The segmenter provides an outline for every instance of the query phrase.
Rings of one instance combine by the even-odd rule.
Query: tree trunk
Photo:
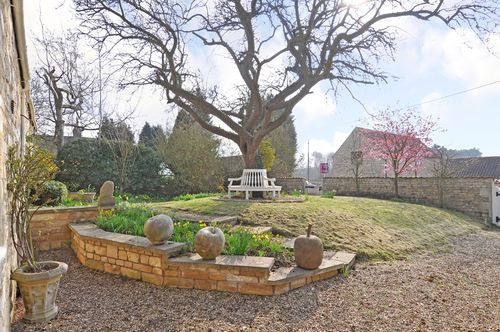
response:
[[[64,120],[62,120],[62,115],[60,120],[59,118],[56,122],[55,129],[55,140],[57,151],[58,154],[61,150],[63,146],[64,142]]]
[[[245,164],[245,168],[248,169],[256,169],[260,168],[257,161],[257,155],[258,145],[253,144],[249,144],[245,142],[245,143],[241,144],[240,147],[241,152],[242,150],[243,157]],[[255,198],[264,198],[264,192],[259,191],[255,191],[253,192],[252,193],[252,197]]]
[[[359,166],[356,166],[355,169],[355,181],[356,189],[356,193],[359,197],[360,190],[359,181]]]
[[[398,184],[398,175],[399,174],[395,173],[394,183],[395,187],[395,197],[397,198],[399,197]]]
[[[259,168],[257,161],[257,149],[258,148],[249,146],[249,144],[245,143],[240,148],[242,152],[245,164],[245,168],[250,169],[255,169]]]

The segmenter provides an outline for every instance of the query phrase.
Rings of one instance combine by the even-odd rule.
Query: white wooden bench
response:
[[[275,178],[268,178],[266,169],[244,169],[241,177],[237,178],[229,178],[228,193],[228,197],[231,198],[231,192],[245,192],[245,199],[248,200],[251,192],[257,191],[260,192],[266,191],[267,192],[272,192],[272,197],[275,198],[279,194],[281,190],[281,186],[275,186]],[[238,185],[234,185],[232,181],[238,181],[241,183]]]

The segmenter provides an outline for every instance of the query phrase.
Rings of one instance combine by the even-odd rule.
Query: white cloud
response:
[[[301,100],[297,105],[293,112],[297,119],[296,124],[298,124],[302,127],[313,127],[317,126],[318,122],[323,121],[325,117],[333,115],[336,111],[336,106],[335,102],[331,97],[324,93],[318,85],[312,88],[311,93]]]
[[[437,66],[449,78],[462,80],[468,88],[477,86],[498,80],[500,77],[500,59],[496,57],[488,51],[484,44],[469,30],[458,30],[440,31],[435,29],[431,29],[425,34],[421,55],[422,61],[420,65],[420,72],[425,72],[433,69],[433,66]],[[489,41],[490,47],[494,48],[497,43],[500,43],[500,37],[496,36],[491,36]],[[498,88],[493,87],[480,91],[483,93],[487,89],[491,92],[496,92]]]
[[[422,98],[421,103],[421,111],[424,115],[429,116],[437,117],[436,116],[442,117],[448,108],[446,106],[444,101],[433,101],[442,97],[441,93],[436,92],[432,92]]]
[[[311,155],[315,151],[322,153],[325,157],[330,153],[335,152],[342,144],[348,136],[350,132],[344,132],[336,131],[333,136],[329,139],[309,139],[309,151]],[[307,141],[302,144],[299,150],[300,153],[307,156],[307,149],[308,151]]]

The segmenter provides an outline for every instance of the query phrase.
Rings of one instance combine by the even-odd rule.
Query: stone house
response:
[[[369,135],[377,131],[364,128],[356,127],[339,148],[332,156],[330,172],[327,176],[338,177],[355,177],[356,169],[356,165],[358,165],[358,177],[394,177],[393,171],[389,170],[384,160],[378,160],[367,156],[365,151],[369,147],[367,143]],[[431,158],[421,161],[417,171],[409,171],[402,174],[401,177],[428,177],[432,176],[432,166],[433,162]]]
[[[8,205],[9,195],[7,191],[7,184],[8,180],[6,162],[8,147],[16,143],[22,148],[25,142],[26,134],[32,131],[34,127],[34,109],[30,98],[29,81],[29,71],[26,50],[23,16],[23,0],[0,0],[0,48],[1,52],[0,61],[0,331],[9,331],[12,309],[12,301],[15,294],[15,286],[10,279],[11,271],[16,268],[16,256],[11,240]]]

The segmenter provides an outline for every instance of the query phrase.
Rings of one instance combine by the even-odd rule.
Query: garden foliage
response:
[[[128,164],[124,171],[125,172],[123,188],[118,187],[119,182],[119,170],[117,162],[116,153],[121,149],[113,149],[118,142],[112,141],[89,139],[82,138],[71,142],[65,145],[57,157],[57,161],[59,166],[60,171],[57,176],[57,180],[65,183],[68,187],[70,191],[76,191],[82,188],[92,187],[99,188],[107,180],[113,180],[117,186],[117,191],[125,191],[137,194],[146,193],[153,194],[159,192],[165,180],[161,177],[161,162],[153,149],[144,145],[132,145],[133,163]]]

